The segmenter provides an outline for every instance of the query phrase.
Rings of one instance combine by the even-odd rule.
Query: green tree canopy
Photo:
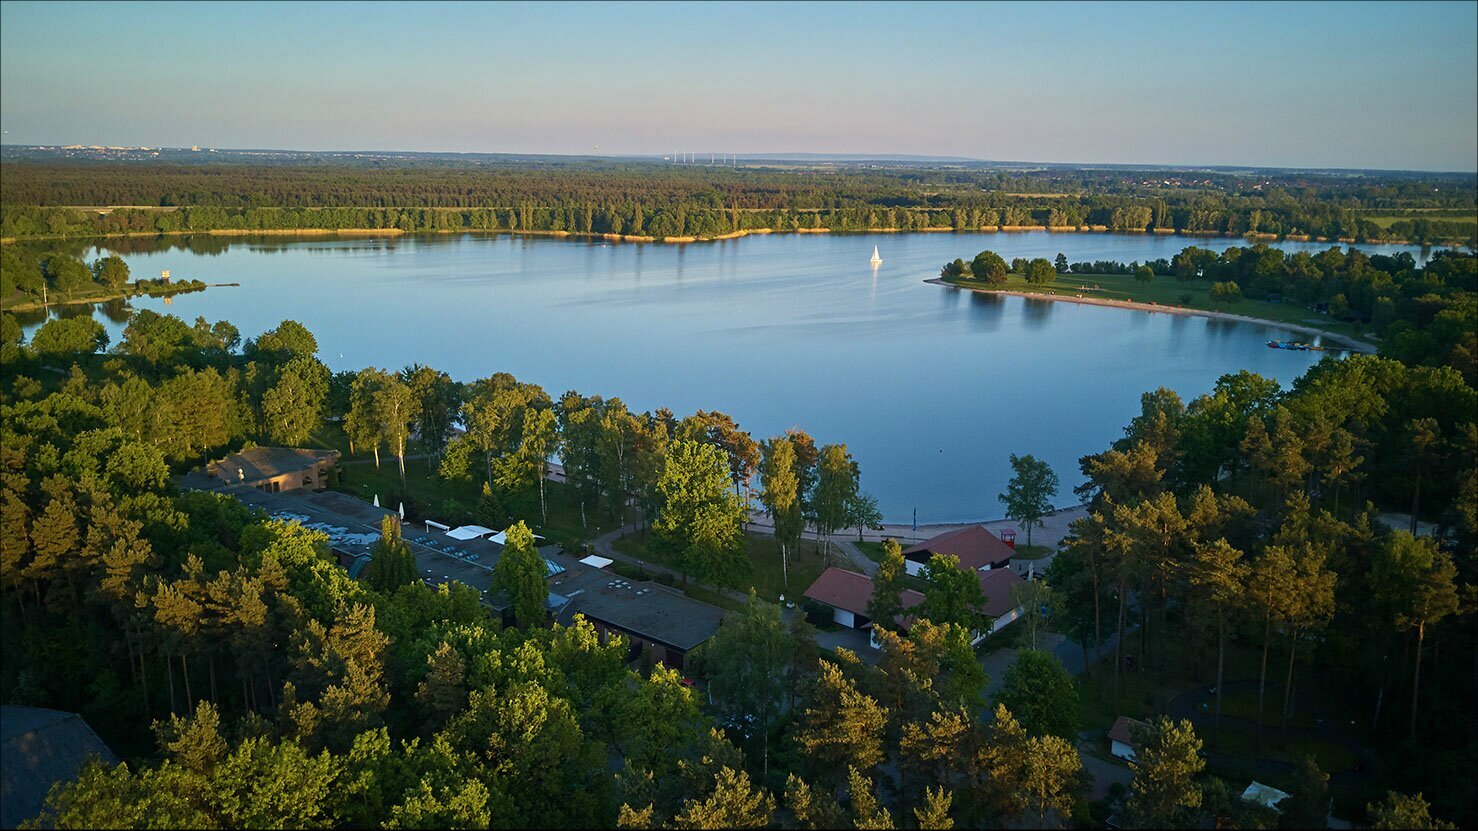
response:
[[[1008,269],[1005,260],[998,254],[989,250],[984,250],[977,254],[971,262],[970,269],[972,276],[992,284],[1003,284],[1006,280]]]
[[[51,318],[32,334],[30,348],[39,355],[56,358],[96,353],[106,349],[109,339],[107,332],[101,324],[89,317]]]
[[[1030,545],[1032,528],[1042,524],[1041,518],[1052,509],[1051,500],[1056,494],[1059,487],[1058,478],[1049,465],[1028,454],[1019,457],[1012,453],[1009,461],[1014,473],[1004,494],[998,494],[998,499],[1007,506],[1007,517],[1020,521],[1027,531],[1027,544]]]
[[[743,558],[741,525],[744,510],[741,500],[731,491],[728,465],[723,451],[712,445],[680,440],[670,444],[657,487],[661,509],[652,526],[652,548],[681,562],[685,570],[704,580],[721,584],[733,584],[746,573],[750,564]]]
[[[527,628],[537,626],[545,620],[548,591],[546,583],[548,572],[544,558],[537,550],[532,532],[521,520],[507,529],[505,545],[493,572],[493,584],[507,599],[515,621],[520,627]]]
[[[1076,682],[1054,655],[1036,649],[1024,649],[1018,651],[1004,678],[1001,690],[997,693],[996,702],[1007,707],[1029,733],[1036,735],[1054,735],[1070,741],[1075,740],[1079,727],[1078,710],[1078,694]]]
[[[380,537],[370,547],[371,560],[366,567],[365,578],[372,588],[383,593],[391,593],[401,586],[416,582],[419,577],[415,558],[402,536],[401,524],[395,514],[387,514],[382,518]]]
[[[977,574],[960,566],[958,557],[952,555],[934,554],[924,568],[922,576],[927,586],[924,592],[925,598],[918,608],[919,615],[937,624],[956,624],[968,632],[981,631],[987,624],[981,611],[984,601],[982,589]]]

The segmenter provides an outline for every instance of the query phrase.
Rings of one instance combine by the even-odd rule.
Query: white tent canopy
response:
[[[584,564],[599,569],[604,568],[615,562],[611,559],[597,555],[590,555],[578,561]]]
[[[1276,788],[1254,781],[1241,793],[1241,800],[1259,804],[1271,809],[1278,810],[1277,805],[1283,800],[1289,798],[1289,794]]]
[[[478,525],[463,525],[449,531],[445,535],[458,540],[468,540],[495,534],[494,530]]]

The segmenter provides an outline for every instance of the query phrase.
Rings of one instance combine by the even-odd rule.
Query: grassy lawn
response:
[[[205,286],[197,286],[181,283],[167,288],[162,286],[146,290],[132,284],[119,288],[96,285],[87,286],[72,292],[50,292],[47,296],[48,305],[57,306],[84,303],[93,303],[138,296],[165,296],[204,290]],[[10,311],[15,310],[23,311],[43,308],[41,300],[19,292],[14,292],[0,299],[0,310]]]
[[[1120,714],[1141,719],[1163,714],[1171,700],[1181,693],[1198,686],[1209,687],[1214,681],[1214,667],[1207,666],[1207,677],[1199,677],[1190,670],[1190,657],[1201,655],[1204,648],[1201,644],[1165,639],[1167,666],[1162,683],[1158,669],[1160,657],[1154,653],[1148,666],[1142,661],[1138,672],[1125,671],[1122,675],[1121,689],[1118,695],[1114,695],[1113,656],[1111,651],[1093,667],[1093,676],[1080,676],[1079,716],[1085,728],[1108,728]],[[1225,675],[1227,679],[1257,678],[1260,650],[1251,647],[1231,645],[1227,649]],[[1126,633],[1124,655],[1140,655],[1138,631]],[[1111,635],[1112,612],[1106,611],[1104,636]],[[1281,676],[1270,675],[1269,686],[1271,691],[1274,677],[1281,682]],[[1276,700],[1281,704],[1281,686]],[[1279,705],[1270,705],[1269,710],[1276,711]],[[1210,657],[1214,660],[1214,646]]]
[[[820,555],[815,541],[803,540],[797,553],[793,553],[789,560],[788,581],[783,580],[779,545],[773,536],[746,535],[746,551],[752,566],[748,577],[728,587],[746,593],[752,586],[761,598],[775,603],[783,592],[789,602],[798,602],[804,591],[820,574],[823,569]],[[648,548],[647,534],[643,532],[618,539],[614,544],[618,551],[645,561],[676,569],[678,565],[656,556]]]
[[[1296,302],[1274,303],[1246,298],[1230,304],[1214,304],[1209,295],[1210,281],[1181,282],[1173,277],[1159,276],[1149,283],[1141,283],[1133,275],[1059,275],[1053,284],[1046,286],[1031,286],[1021,275],[1009,274],[1005,285],[993,286],[969,277],[950,281],[962,287],[1033,292],[1064,296],[1140,302],[1206,311],[1220,311],[1268,320],[1272,322],[1311,325],[1334,332],[1359,336],[1365,327],[1322,316]]]
[[[1362,215],[1360,219],[1374,223],[1385,229],[1397,222],[1424,219],[1435,221],[1462,224],[1478,228],[1478,215],[1472,214],[1459,214],[1443,212],[1439,209],[1410,209],[1411,213],[1391,215]]]
[[[858,548],[868,559],[878,563],[882,562],[884,552],[883,543],[878,541],[857,541],[853,540],[852,544]]]
[[[482,484],[475,479],[464,481],[445,481],[435,474],[436,459],[410,459],[406,463],[407,516],[422,519],[430,518],[451,525],[473,523]],[[581,525],[580,510],[569,487],[560,483],[546,482],[548,523],[543,523],[535,495],[531,507],[517,512],[535,532],[554,542],[569,546],[598,535],[616,526],[603,511],[587,511],[588,528]],[[380,468],[372,464],[340,465],[340,480],[336,489],[370,501],[378,494],[383,507],[396,508],[400,500],[401,488],[398,467],[394,457],[382,454]]]
[[[1232,716],[1253,721],[1257,720],[1257,692],[1249,690],[1241,690],[1223,695],[1222,706],[1223,716]],[[1269,683],[1263,707],[1264,721],[1265,725],[1281,725],[1281,712],[1283,700],[1283,688],[1281,684]],[[1313,728],[1317,725],[1315,719],[1308,714],[1297,712],[1289,720],[1289,726]],[[1206,713],[1212,713],[1214,704],[1209,700]]]
[[[1295,736],[1286,740],[1280,736],[1278,729],[1274,726],[1264,728],[1261,758],[1295,764],[1308,755],[1314,755],[1321,769],[1328,773],[1337,773],[1351,769],[1357,761],[1355,754],[1346,747],[1316,737]],[[1218,752],[1245,758],[1251,762],[1256,739],[1253,729],[1224,723],[1219,741],[1214,749]],[[1202,738],[1206,749],[1212,749],[1212,737],[1209,731]]]
[[[1012,559],[1017,560],[1032,560],[1039,559],[1053,552],[1053,549],[1046,546],[1020,544],[1016,546]]]
[[[1163,684],[1153,666],[1122,674],[1122,691],[1114,696],[1112,656],[1094,666],[1095,677],[1079,676],[1079,716],[1085,729],[1107,729],[1120,714],[1143,720],[1164,714],[1170,701],[1187,690],[1210,685],[1208,681],[1177,670],[1185,666],[1183,659],[1185,650],[1198,648],[1193,645],[1167,644],[1170,662]],[[1296,736],[1284,739],[1279,730],[1279,713],[1282,702],[1281,677],[1270,675],[1265,704],[1262,758],[1293,763],[1312,753],[1326,772],[1348,771],[1356,762],[1355,754],[1344,746],[1318,737]],[[1224,721],[1219,741],[1213,746],[1210,728],[1197,729],[1206,749],[1244,758],[1250,771],[1255,741],[1255,727]],[[1229,679],[1256,678],[1259,650],[1249,647],[1228,649],[1226,675]],[[1226,695],[1223,699],[1223,715],[1252,720],[1256,718],[1257,692],[1253,690]],[[1315,727],[1314,720],[1304,713],[1289,720],[1292,727]],[[1126,654],[1138,654],[1138,635],[1131,634],[1126,644]],[[1229,774],[1243,775],[1238,761],[1224,767]]]

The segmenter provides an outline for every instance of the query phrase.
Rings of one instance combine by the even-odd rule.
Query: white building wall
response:
[[[1018,619],[1021,611],[1020,606],[1006,614],[994,620],[990,631],[991,635]]]
[[[1114,739],[1111,743],[1111,754],[1116,757],[1132,761],[1136,760],[1132,747]]]

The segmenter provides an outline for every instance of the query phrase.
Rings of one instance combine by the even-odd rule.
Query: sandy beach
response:
[[[1375,344],[1345,335],[1303,325],[1229,313],[1131,301],[1071,296],[1014,290],[985,289],[951,284],[940,278],[930,278],[923,282],[950,288],[985,293],[1129,309],[1150,312],[1195,316],[1275,326],[1303,334],[1316,336],[1353,351],[1375,354],[1379,349]]]

